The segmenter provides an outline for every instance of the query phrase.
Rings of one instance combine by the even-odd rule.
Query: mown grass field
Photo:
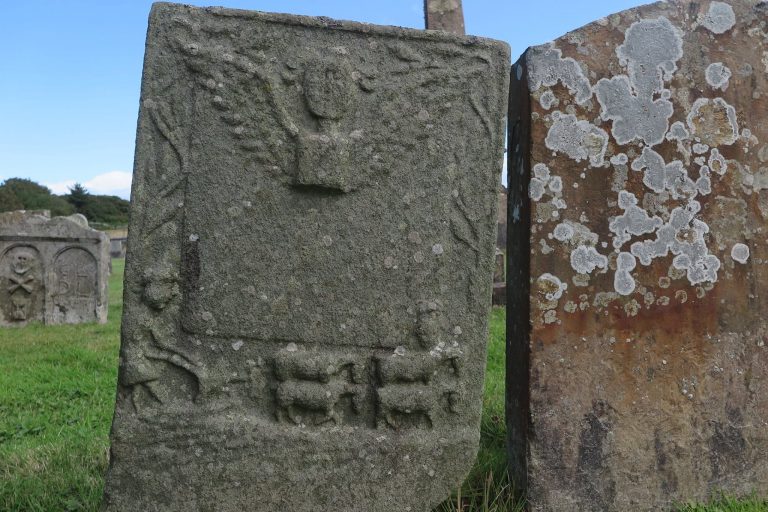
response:
[[[94,512],[98,510],[108,453],[108,436],[114,400],[119,342],[119,324],[121,312],[123,261],[115,259],[110,284],[109,322],[105,325],[63,326],[50,327],[34,326],[23,329],[0,329],[0,512]],[[496,308],[492,314],[480,455],[472,473],[456,496],[439,507],[438,512],[513,512],[521,509],[510,498],[504,475],[504,311]],[[686,505],[679,510],[686,512],[768,512],[768,503],[756,500],[739,502],[726,499],[706,506]]]

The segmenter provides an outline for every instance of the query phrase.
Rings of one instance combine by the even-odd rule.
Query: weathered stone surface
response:
[[[702,500],[722,489],[736,495],[768,490],[768,354],[765,312],[768,301],[768,247],[766,240],[768,206],[768,54],[767,3],[749,1],[727,3],[708,1],[658,3],[614,15],[571,33],[549,45],[530,49],[513,69],[512,86],[509,233],[508,405],[511,472],[519,488],[527,489],[533,510],[647,511],[665,509],[675,500]]]
[[[108,240],[105,233],[89,228],[86,218],[81,215],[51,218],[48,211],[15,211],[0,214],[0,310],[0,326],[24,326],[31,322],[54,324],[94,322],[106,323],[108,306],[107,283],[109,259],[108,252]]]
[[[357,511],[428,510],[459,484],[476,454],[496,229],[497,194],[503,144],[509,57],[507,45],[487,40],[294,16],[156,4],[151,15],[144,72],[127,262],[119,385],[104,503],[105,511]]]
[[[427,29],[434,30],[440,30],[457,34],[465,35],[465,28],[462,4],[461,0],[424,0],[425,20],[425,25]]]

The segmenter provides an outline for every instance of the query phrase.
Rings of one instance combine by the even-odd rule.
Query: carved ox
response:
[[[393,384],[377,390],[381,418],[392,428],[398,429],[402,426],[397,419],[398,415],[413,417],[422,416],[426,419],[431,428],[433,424],[433,412],[440,407],[443,395],[448,396],[452,412],[453,407],[455,391],[446,391],[442,389],[420,385],[404,384]]]
[[[293,379],[326,383],[330,382],[331,377],[349,369],[352,382],[358,382],[359,372],[357,360],[353,357],[334,354],[297,352],[280,352],[274,358],[274,368],[277,379],[281,381],[287,381]]]
[[[277,419],[282,422],[287,417],[292,422],[296,424],[302,423],[302,411],[322,414],[321,418],[314,422],[319,425],[332,420],[336,425],[341,421],[335,409],[342,396],[354,394],[347,390],[345,385],[340,383],[331,383],[325,384],[316,382],[298,381],[281,382],[277,388],[276,394],[277,404]]]
[[[428,385],[439,369],[444,363],[449,363],[455,372],[459,372],[459,355],[442,353],[437,355],[427,354],[418,354],[410,356],[400,356],[394,355],[378,359],[378,374],[382,386],[398,383],[410,383],[421,382]]]

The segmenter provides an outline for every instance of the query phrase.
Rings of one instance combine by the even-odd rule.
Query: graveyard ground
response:
[[[54,512],[97,511],[108,452],[108,434],[113,409],[119,341],[119,323],[122,310],[122,290],[123,260],[114,260],[114,271],[110,279],[110,301],[109,322],[105,325],[59,326],[52,327],[32,326],[25,329],[0,329],[0,512]],[[492,317],[480,455],[474,469],[457,496],[439,507],[438,512],[458,512],[457,503],[462,503],[462,512],[511,512],[520,509],[511,501],[504,479],[504,311],[495,308]],[[707,506],[684,506],[679,510],[687,512],[768,512],[768,503],[756,500],[738,501],[725,499]]]

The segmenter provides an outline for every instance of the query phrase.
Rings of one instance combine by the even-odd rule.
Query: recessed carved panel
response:
[[[98,269],[97,262],[93,255],[84,248],[72,247],[64,250],[56,257],[53,267],[55,278],[55,289],[53,293],[54,315],[57,323],[77,323],[96,320],[98,296]]]
[[[43,321],[45,289],[43,278],[43,267],[39,252],[33,246],[21,246],[17,245],[7,250],[0,260],[0,270],[3,282],[0,291],[0,303],[5,323],[10,324],[23,325],[28,322]]]

